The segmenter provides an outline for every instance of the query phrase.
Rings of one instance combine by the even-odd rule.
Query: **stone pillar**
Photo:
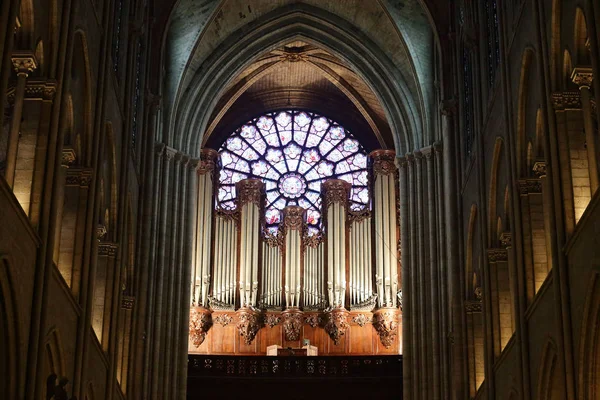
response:
[[[14,106],[10,131],[8,142],[5,176],[8,185],[12,188],[14,184],[18,147],[19,136],[23,107],[26,83],[28,75],[37,68],[37,63],[33,52],[14,52],[12,58],[12,62],[17,75],[17,82],[15,92]]]
[[[196,251],[195,261],[192,265],[192,284],[200,283],[199,287],[195,287],[193,291],[192,303],[200,307],[208,307],[208,297],[211,278],[210,263],[211,265],[211,252],[213,244],[211,240],[212,236],[212,228],[214,201],[213,197],[215,177],[215,164],[217,156],[217,152],[213,149],[205,148],[201,152],[197,175],[197,187],[190,186],[190,190],[193,192],[197,191],[197,209],[189,212],[196,213],[197,217],[195,224],[196,229],[195,233],[196,239],[195,245]]]
[[[579,67],[574,69],[571,78],[576,85],[578,85],[581,93],[581,101],[584,123],[584,127],[586,138],[590,184],[590,189],[592,198],[599,185],[598,169],[597,154],[596,150],[597,146],[593,123],[593,118],[591,100],[592,96],[590,90],[593,80],[592,68],[585,68]]]
[[[284,286],[286,303],[286,308],[300,308],[300,296],[302,291],[301,282],[301,258],[301,246],[303,222],[305,217],[305,210],[299,206],[288,206],[283,211],[283,225],[285,241],[285,284]]]
[[[391,150],[377,150],[369,154],[372,160],[374,181],[373,188],[373,199],[375,251],[376,285],[378,296],[378,307],[390,307],[395,308],[397,304],[398,283],[397,234],[396,167],[394,163],[395,157],[395,152]]]

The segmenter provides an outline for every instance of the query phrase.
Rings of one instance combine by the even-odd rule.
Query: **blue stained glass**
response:
[[[235,208],[235,183],[242,179],[251,178],[261,179],[265,182],[266,192],[266,201],[265,222],[267,231],[276,234],[281,220],[281,212],[285,206],[299,205],[306,209],[309,235],[317,234],[321,226],[321,184],[325,179],[334,178],[344,179],[353,185],[350,196],[350,207],[354,210],[364,209],[369,203],[367,164],[366,152],[359,143],[347,130],[324,117],[309,112],[285,111],[276,113],[269,113],[254,119],[239,128],[225,141],[220,150],[221,169],[219,173],[219,186],[217,196],[217,207],[231,210]]]

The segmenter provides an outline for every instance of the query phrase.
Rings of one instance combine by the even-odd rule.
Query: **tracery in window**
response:
[[[221,163],[217,201],[217,207],[227,210],[235,209],[235,183],[243,179],[256,178],[263,180],[266,187],[265,222],[267,233],[276,234],[282,218],[281,212],[286,206],[298,205],[307,210],[308,236],[317,234],[321,227],[321,185],[324,180],[334,178],[345,180],[352,185],[350,197],[350,210],[355,211],[365,210],[369,203],[367,163],[367,154],[362,146],[349,131],[334,121],[318,114],[304,111],[283,111],[265,114],[250,121],[235,131],[223,144],[219,151]]]

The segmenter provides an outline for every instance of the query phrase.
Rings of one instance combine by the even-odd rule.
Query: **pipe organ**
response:
[[[205,148],[201,155],[201,166],[198,170],[198,201],[195,256],[191,268],[193,286],[191,304],[190,332],[200,345],[211,326],[211,313],[226,311],[237,314],[236,328],[248,346],[264,324],[263,317],[268,313],[279,313],[275,321],[281,320],[286,337],[298,339],[304,313],[318,312],[324,328],[336,344],[348,329],[350,313],[360,311],[372,313],[372,323],[386,348],[394,341],[401,311],[399,298],[400,270],[397,177],[394,152],[387,150],[374,151],[369,155],[368,172],[369,202],[361,209],[352,209],[350,201],[352,195],[351,184],[346,180],[334,177],[324,180],[320,186],[320,205],[321,218],[318,231],[309,229],[307,210],[299,204],[283,207],[276,215],[269,213],[271,221],[280,221],[275,230],[268,226],[265,215],[265,190],[269,184],[257,178],[241,179],[235,183],[235,206],[224,210],[216,200],[218,152]]]

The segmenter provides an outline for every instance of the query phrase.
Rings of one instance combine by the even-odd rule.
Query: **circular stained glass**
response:
[[[284,197],[291,199],[295,199],[301,196],[305,193],[307,184],[304,177],[295,173],[288,173],[281,178],[278,185],[281,193]]]
[[[280,212],[288,205],[298,205],[306,209],[307,221],[310,235],[318,232],[321,226],[321,185],[323,181],[333,178],[342,179],[352,184],[350,196],[350,208],[354,211],[363,210],[369,203],[367,156],[365,150],[349,131],[332,120],[317,114],[301,111],[285,111],[266,114],[252,120],[238,129],[224,142],[219,151],[221,164],[217,204],[221,208],[230,210],[235,208],[235,183],[243,179],[256,178],[263,180],[266,187],[265,222],[268,230],[272,233],[276,233],[281,220]]]

